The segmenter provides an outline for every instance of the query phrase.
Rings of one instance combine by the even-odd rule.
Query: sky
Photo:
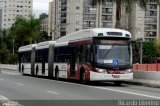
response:
[[[44,13],[48,13],[48,9],[49,1],[53,1],[51,0],[33,0],[33,14],[37,17],[40,15],[38,14]]]

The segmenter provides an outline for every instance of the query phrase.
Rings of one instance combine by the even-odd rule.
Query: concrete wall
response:
[[[160,81],[160,72],[152,71],[134,71],[134,79],[141,79],[154,80]]]

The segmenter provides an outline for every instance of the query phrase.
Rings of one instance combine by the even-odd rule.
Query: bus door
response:
[[[46,72],[45,72],[47,67],[45,66],[47,62],[48,64],[48,55],[49,51],[48,48],[46,49],[44,49],[42,55],[42,74],[46,74]]]
[[[70,62],[70,76],[73,77],[75,76],[75,64],[76,52],[75,47],[71,47],[71,54],[70,59],[71,57]]]
[[[22,53],[18,53],[18,64],[19,72],[23,71],[21,69],[22,56]]]

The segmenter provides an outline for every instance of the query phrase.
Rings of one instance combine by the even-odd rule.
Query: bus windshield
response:
[[[117,68],[121,67],[130,66],[131,64],[131,52],[130,43],[129,45],[128,40],[101,40],[96,43],[95,58],[95,62],[96,64],[101,66],[103,65],[105,67],[115,67]]]

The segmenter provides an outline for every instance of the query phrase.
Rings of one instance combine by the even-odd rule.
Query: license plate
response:
[[[120,75],[112,75],[113,78],[120,78]]]

